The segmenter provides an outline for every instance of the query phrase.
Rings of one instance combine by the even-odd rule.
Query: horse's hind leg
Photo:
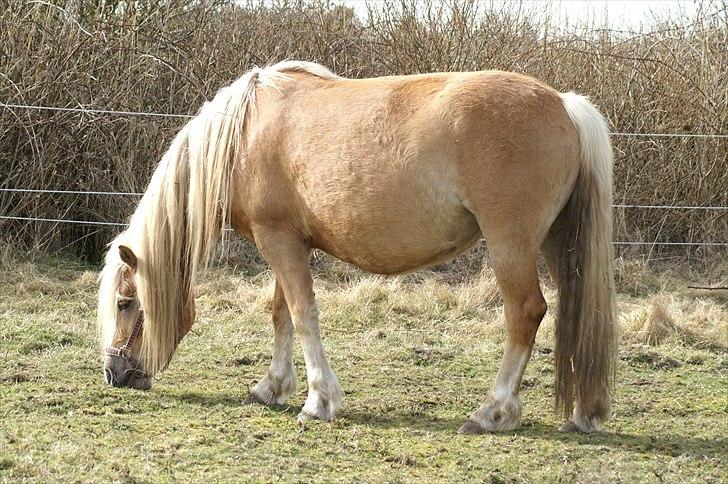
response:
[[[546,311],[546,304],[540,289],[537,270],[537,249],[519,249],[516,242],[510,244],[488,245],[494,271],[504,300],[505,320],[507,336],[504,354],[500,367],[486,402],[476,410],[458,432],[468,434],[509,430],[519,426],[521,418],[521,402],[519,396],[519,389],[523,373],[530,358],[537,330]]]
[[[272,316],[274,328],[274,340],[273,357],[268,372],[250,391],[243,403],[283,404],[290,395],[295,391],[297,382],[292,353],[293,347],[293,324],[281,284],[276,281],[272,312]]]
[[[253,232],[257,246],[272,268],[285,296],[291,319],[302,345],[308,380],[308,396],[298,418],[300,424],[310,418],[331,420],[342,401],[341,387],[328,361],[320,337],[318,312],[309,265],[309,248],[287,228],[274,228],[256,227]]]

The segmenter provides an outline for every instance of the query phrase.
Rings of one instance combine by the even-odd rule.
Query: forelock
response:
[[[104,345],[108,345],[112,337],[115,330],[116,316],[116,295],[120,288],[123,278],[122,272],[125,266],[118,256],[118,249],[112,246],[106,256],[105,261],[105,265],[101,272],[100,277],[99,295],[97,311],[97,316],[98,330]]]

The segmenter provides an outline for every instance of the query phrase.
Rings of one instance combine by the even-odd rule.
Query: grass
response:
[[[270,359],[272,332],[268,310],[272,297],[272,278],[265,270],[214,269],[199,286],[198,324],[181,346],[171,366],[149,392],[110,388],[102,383],[99,348],[95,338],[96,269],[67,259],[49,258],[36,262],[6,261],[0,279],[0,480],[63,481],[251,480],[256,481],[412,481],[420,480],[531,481],[724,481],[728,475],[728,292],[686,289],[687,282],[717,282],[709,274],[726,274],[724,263],[709,273],[655,270],[634,261],[618,264],[621,346],[614,418],[600,435],[558,433],[559,418],[553,413],[553,323],[548,315],[523,382],[524,422],[522,429],[497,435],[461,436],[454,433],[469,413],[482,403],[498,365],[504,337],[499,297],[488,275],[465,282],[454,281],[441,271],[388,279],[359,274],[337,264],[316,274],[325,343],[346,395],[340,415],[333,423],[314,422],[301,432],[294,420],[305,398],[305,375],[299,348],[296,357],[300,388],[286,407],[270,408],[240,405],[248,388],[264,373]],[[554,300],[553,288],[546,286],[547,299]]]

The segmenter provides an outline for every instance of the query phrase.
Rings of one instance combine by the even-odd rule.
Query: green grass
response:
[[[621,294],[623,332],[614,417],[603,434],[587,435],[557,432],[560,420],[553,411],[552,321],[546,321],[523,382],[524,424],[520,430],[493,435],[457,436],[458,425],[484,400],[502,351],[501,313],[491,283],[452,284],[439,281],[436,274],[390,280],[353,274],[345,285],[339,277],[319,277],[317,281],[325,343],[346,395],[340,415],[333,423],[314,422],[301,432],[294,419],[305,397],[305,374],[299,349],[296,356],[300,388],[285,408],[240,405],[249,387],[265,373],[270,358],[272,333],[268,308],[272,293],[270,275],[264,272],[251,278],[229,269],[213,271],[201,286],[196,331],[185,339],[171,365],[148,393],[104,386],[94,322],[96,286],[93,268],[62,259],[48,259],[36,264],[18,263],[3,268],[0,278],[0,480],[63,481],[247,480],[260,481],[410,481],[422,480],[527,481],[725,481],[728,475],[728,354],[725,349],[726,296],[707,293],[674,293],[664,284],[657,284],[653,291],[671,295],[666,309],[681,330],[654,347],[640,342],[639,329],[651,316],[652,294]]]

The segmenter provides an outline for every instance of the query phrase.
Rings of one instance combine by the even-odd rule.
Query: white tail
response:
[[[560,216],[563,225],[558,267],[559,305],[556,332],[556,373],[557,403],[574,425],[587,432],[596,430],[611,414],[611,391],[614,373],[615,340],[614,331],[614,300],[612,228],[612,184],[613,154],[606,120],[586,98],[572,93],[561,94],[565,109],[580,135],[581,151],[581,168],[572,196]]]

